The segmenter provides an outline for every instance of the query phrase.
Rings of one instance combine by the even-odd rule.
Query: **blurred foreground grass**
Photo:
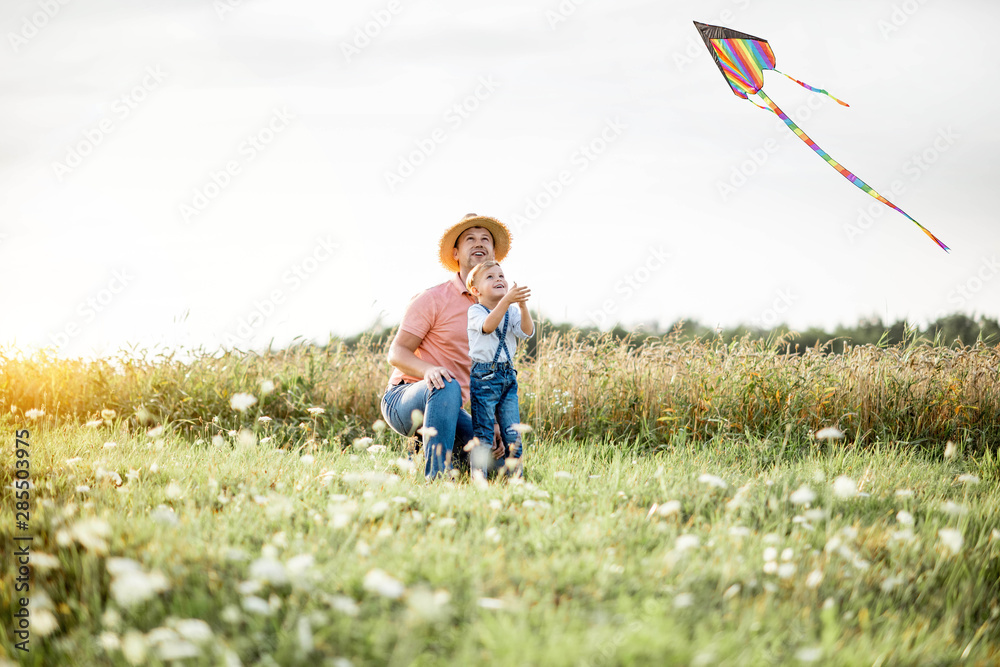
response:
[[[1000,652],[1000,464],[994,453],[956,449],[953,457],[879,442],[865,447],[834,440],[823,446],[732,436],[649,451],[622,437],[529,440],[528,483],[492,483],[484,489],[465,480],[427,485],[402,452],[399,438],[358,441],[358,447],[280,449],[244,433],[199,443],[170,429],[151,433],[118,425],[33,423],[19,418],[0,426],[2,572],[0,655],[27,665],[343,665],[530,664],[855,665],[998,664]],[[31,430],[32,635],[29,654],[12,648],[13,535],[14,424]]]

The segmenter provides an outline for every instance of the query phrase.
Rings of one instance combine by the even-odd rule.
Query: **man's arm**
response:
[[[387,359],[391,365],[409,376],[423,378],[436,388],[440,389],[444,387],[444,382],[450,382],[455,378],[450,371],[443,367],[433,365],[417,357],[415,353],[423,339],[400,329],[391,343]]]

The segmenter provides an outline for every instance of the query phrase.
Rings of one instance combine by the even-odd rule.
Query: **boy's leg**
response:
[[[501,394],[496,410],[497,421],[500,426],[503,440],[508,449],[508,457],[520,458],[522,453],[521,443],[519,434],[512,428],[514,424],[520,423],[518,395],[518,388],[514,369],[509,369],[508,381]]]
[[[492,457],[490,452],[494,438],[494,417],[500,393],[500,387],[496,381],[496,373],[485,373],[478,377],[475,370],[470,380],[472,435],[479,439],[480,446],[470,454],[470,468],[481,470],[484,476],[488,474]]]

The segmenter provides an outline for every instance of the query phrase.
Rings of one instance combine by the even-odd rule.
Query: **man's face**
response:
[[[453,256],[462,269],[469,270],[484,261],[494,259],[493,238],[487,229],[480,227],[472,227],[463,231],[458,237],[456,246],[453,250]]]

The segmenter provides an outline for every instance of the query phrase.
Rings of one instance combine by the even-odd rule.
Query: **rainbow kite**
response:
[[[890,202],[859,178],[836,161],[797,126],[763,91],[763,70],[768,69],[784,75],[807,89],[824,94],[843,106],[849,106],[826,91],[808,85],[775,69],[775,57],[767,41],[750,35],[726,28],[694,22],[715,62],[736,95],[749,100],[759,107],[773,112],[806,144],[849,181],[876,199],[910,219],[945,251],[950,250],[946,245],[907,213]],[[757,94],[767,106],[759,105],[748,96]]]

